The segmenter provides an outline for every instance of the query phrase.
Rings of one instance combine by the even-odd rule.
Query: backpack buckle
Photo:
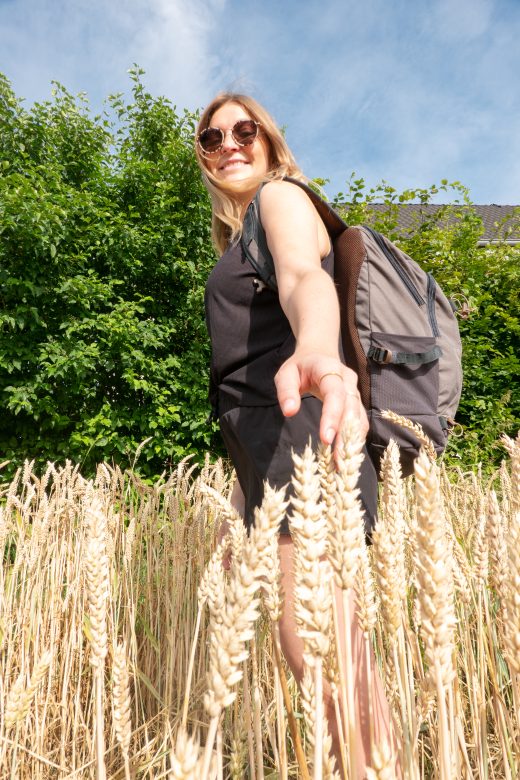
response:
[[[379,363],[388,364],[392,362],[393,358],[393,354],[391,350],[372,346],[369,350],[368,357],[375,361]]]

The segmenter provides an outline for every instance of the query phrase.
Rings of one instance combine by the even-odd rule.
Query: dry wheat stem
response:
[[[409,419],[390,410],[384,410],[381,414],[382,417],[412,432],[430,459],[430,460],[434,461],[437,456],[434,445],[430,438],[426,435],[421,425]]]
[[[422,449],[415,466],[417,501],[417,522],[415,552],[416,576],[419,588],[418,594],[421,611],[421,624],[420,631],[424,642],[425,656],[429,664],[428,679],[437,692],[437,704],[439,711],[439,735],[441,780],[449,780],[453,756],[453,748],[448,731],[448,716],[446,710],[446,689],[451,683],[455,674],[453,663],[454,651],[454,637],[456,621],[453,597],[453,577],[449,562],[449,550],[440,501],[438,470]]]
[[[287,714],[289,729],[293,743],[298,765],[300,776],[303,780],[310,780],[310,777],[299,733],[299,729],[297,725],[287,681],[282,663],[279,627],[278,623],[272,623],[273,646],[276,668],[278,673]]]
[[[127,649],[125,644],[121,643],[114,647],[112,672],[113,676],[113,714],[116,737],[121,747],[124,762],[125,780],[130,780],[129,752],[131,736],[131,710],[130,687],[127,659]]]
[[[221,617],[210,621],[208,689],[204,699],[204,706],[211,718],[203,765],[203,780],[209,770],[209,763],[219,717],[222,710],[234,700],[236,693],[233,689],[242,678],[241,664],[248,656],[246,644],[253,636],[253,627],[259,615],[257,592],[261,585],[273,538],[277,537],[282,515],[282,491],[272,491],[266,488],[263,504],[256,516],[256,521],[249,538],[244,544],[241,561],[234,561]]]
[[[143,776],[166,777],[170,773],[167,717],[180,718],[197,613],[197,587],[213,542],[212,525],[222,512],[210,498],[203,501],[197,482],[184,465],[152,486],[114,466],[99,465],[95,494],[73,465],[48,466],[40,479],[33,474],[30,460],[11,484],[0,487],[0,541],[5,555],[0,577],[0,763],[5,777],[52,780],[56,777],[78,778],[95,775],[94,689],[89,667],[91,633],[85,571],[85,507],[97,496],[111,531],[104,536],[110,560],[111,587],[106,622],[107,646],[114,647],[120,635],[126,639],[129,665],[135,673],[131,706],[133,762]],[[458,740],[455,760],[448,763],[452,776],[475,777],[516,778],[520,771],[518,742],[519,678],[509,667],[509,657],[517,646],[512,623],[506,638],[504,614],[496,608],[517,609],[509,593],[510,543],[514,553],[518,544],[509,533],[517,494],[513,495],[513,480],[504,460],[499,473],[500,504],[480,474],[445,468],[442,474],[442,493],[446,512],[447,560],[452,562],[459,625],[456,632],[458,684],[446,688],[447,741]],[[408,688],[416,684],[423,721],[420,733],[415,727],[420,778],[440,775],[438,716],[431,693],[424,694],[424,672],[417,642],[405,613]],[[34,678],[36,665],[47,647],[53,647],[52,664],[38,687],[26,715],[7,731],[6,707],[19,674],[22,693]],[[202,623],[193,663],[193,690],[187,724],[200,723],[204,677],[207,666],[208,626]],[[261,675],[264,753],[267,760],[282,752],[270,749],[270,719],[275,715],[268,659]],[[107,776],[123,775],[122,760],[112,719],[105,718]],[[415,536],[412,480],[403,481],[401,503],[407,541]],[[490,577],[479,577],[479,524],[485,512]],[[221,726],[225,746],[244,719],[243,708],[227,712]],[[205,480],[220,494],[228,497],[232,479],[223,482],[222,470],[205,465]],[[329,490],[336,477],[329,469],[320,493],[329,513]],[[388,651],[376,629],[376,654],[386,665]],[[242,779],[247,769],[237,758],[234,780]],[[265,638],[258,633],[258,658],[266,656]],[[209,775],[220,772],[212,757]],[[360,558],[354,582],[362,577]],[[289,764],[285,769],[289,778],[296,769]],[[374,760],[372,770],[383,771]],[[201,780],[201,765],[194,776]]]
[[[350,623],[350,596],[355,585],[358,568],[358,561],[364,534],[363,513],[359,499],[358,481],[360,468],[363,458],[362,450],[364,442],[357,418],[348,415],[342,431],[340,451],[334,496],[336,511],[328,514],[328,556],[333,568],[337,585],[341,588],[344,618],[345,666],[343,664],[342,653],[338,653],[338,663],[340,676],[343,713],[347,737],[349,770],[351,776],[356,777],[356,728],[354,702],[354,688]],[[336,647],[341,647],[340,637],[336,636]],[[337,615],[334,622],[337,633]]]
[[[520,511],[513,514],[509,530],[508,546],[509,558],[509,574],[507,587],[505,588],[506,620],[504,627],[504,637],[506,645],[507,658],[513,677],[520,674]]]
[[[502,445],[507,449],[510,456],[511,461],[511,475],[510,479],[511,483],[510,493],[511,511],[513,514],[520,510],[520,430],[514,440],[504,434],[501,438]]]
[[[264,780],[264,767],[263,762],[262,739],[261,710],[261,701],[259,679],[258,672],[257,653],[255,637],[253,636],[251,643],[251,651],[250,655],[252,670],[252,691],[253,713],[253,720],[254,738],[256,761],[257,780]]]
[[[95,719],[97,780],[106,779],[104,728],[104,693],[103,676],[105,659],[107,652],[107,602],[109,591],[109,573],[106,549],[107,518],[97,497],[92,494],[86,508],[85,519],[87,534],[85,562],[85,572],[89,605],[89,614],[91,626],[91,663],[93,667],[93,679],[95,691]]]
[[[52,658],[51,650],[47,650],[42,655],[36,664],[30,679],[27,685],[24,684],[24,675],[20,674],[10,691],[6,700],[4,716],[5,727],[8,729],[25,718],[38,689],[48,671]]]
[[[451,569],[449,552],[440,502],[437,469],[422,449],[416,463],[415,468],[417,499],[417,523],[415,553],[416,574],[418,585],[418,594],[421,611],[421,633],[425,646],[425,655],[430,667],[434,670],[437,659],[445,686],[450,683],[454,675],[453,661],[454,633],[456,622],[453,598],[453,578]],[[439,672],[437,669],[431,676],[433,686]]]

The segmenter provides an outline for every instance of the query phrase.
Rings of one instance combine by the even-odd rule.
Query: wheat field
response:
[[[269,489],[249,537],[228,502],[233,478],[220,462],[197,468],[183,461],[173,473],[147,485],[135,473],[101,464],[94,480],[85,480],[73,463],[58,468],[51,464],[38,476],[28,461],[0,491],[0,771],[1,779],[92,778],[247,779],[338,778],[321,699],[323,679],[329,680],[346,740],[342,754],[344,775],[354,777],[355,758],[350,741],[352,677],[337,661],[337,638],[330,594],[334,581],[348,598],[354,593],[367,650],[372,646],[391,706],[395,743],[373,744],[369,780],[393,778],[520,778],[520,439],[503,438],[504,462],[490,478],[437,465],[424,447],[412,478],[402,480],[395,446],[389,446],[384,460],[379,521],[371,546],[365,544],[355,483],[360,460],[360,437],[353,426],[346,433],[338,470],[334,468],[330,451],[306,452],[295,461],[292,533],[298,553],[295,564],[299,598],[294,612],[305,643],[306,674],[299,690],[281,658],[278,626],[282,600],[277,549],[278,525],[286,509],[285,494]],[[216,530],[224,519],[231,529],[222,544],[216,547]],[[229,571],[221,565],[229,547],[232,553]]]

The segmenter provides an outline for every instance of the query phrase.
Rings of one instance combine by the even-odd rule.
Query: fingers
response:
[[[340,429],[346,406],[349,400],[353,400],[346,396],[343,378],[337,374],[331,373],[323,376],[319,384],[320,393],[323,403],[320,425],[320,439],[325,444],[332,444]]]
[[[297,366],[294,362],[287,362],[281,366],[275,377],[275,382],[277,393],[278,401],[284,416],[289,417],[294,416],[299,410],[301,401],[300,396],[300,373]]]
[[[320,389],[323,402],[322,416],[320,426],[320,437],[323,443],[332,444],[336,439],[336,449],[339,444],[339,435],[343,422],[347,415],[351,414],[359,419],[362,432],[365,436],[368,429],[368,422],[365,410],[362,404],[360,396],[355,384],[357,377],[346,368],[341,377],[336,374],[326,374],[320,382]]]
[[[341,364],[339,360],[314,353],[303,357],[295,354],[281,366],[275,378],[278,400],[284,416],[291,417],[299,411],[302,394],[311,393],[322,400],[323,404],[319,433],[321,441],[327,445],[339,440],[338,434],[347,415],[352,414],[360,420],[362,432],[365,436],[368,429],[368,421],[357,387],[357,375],[353,370]]]
[[[341,431],[349,415],[353,415],[359,422],[359,428],[361,436],[365,439],[369,428],[369,424],[367,414],[359,395],[352,394],[349,398],[347,394],[347,403],[345,413],[343,417],[342,422],[334,443],[334,459],[337,465],[340,463],[344,453],[342,449],[343,445]]]

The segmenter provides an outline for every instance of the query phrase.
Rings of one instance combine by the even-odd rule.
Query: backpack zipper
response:
[[[438,327],[435,308],[435,300],[436,282],[432,275],[428,272],[427,277],[427,292],[428,302],[427,306],[428,312],[428,316],[433,336],[438,337],[441,335]]]
[[[397,259],[385,244],[381,235],[367,225],[362,225],[372,236],[401,279],[406,288],[419,306],[424,305],[425,301],[414,284],[412,280]]]

